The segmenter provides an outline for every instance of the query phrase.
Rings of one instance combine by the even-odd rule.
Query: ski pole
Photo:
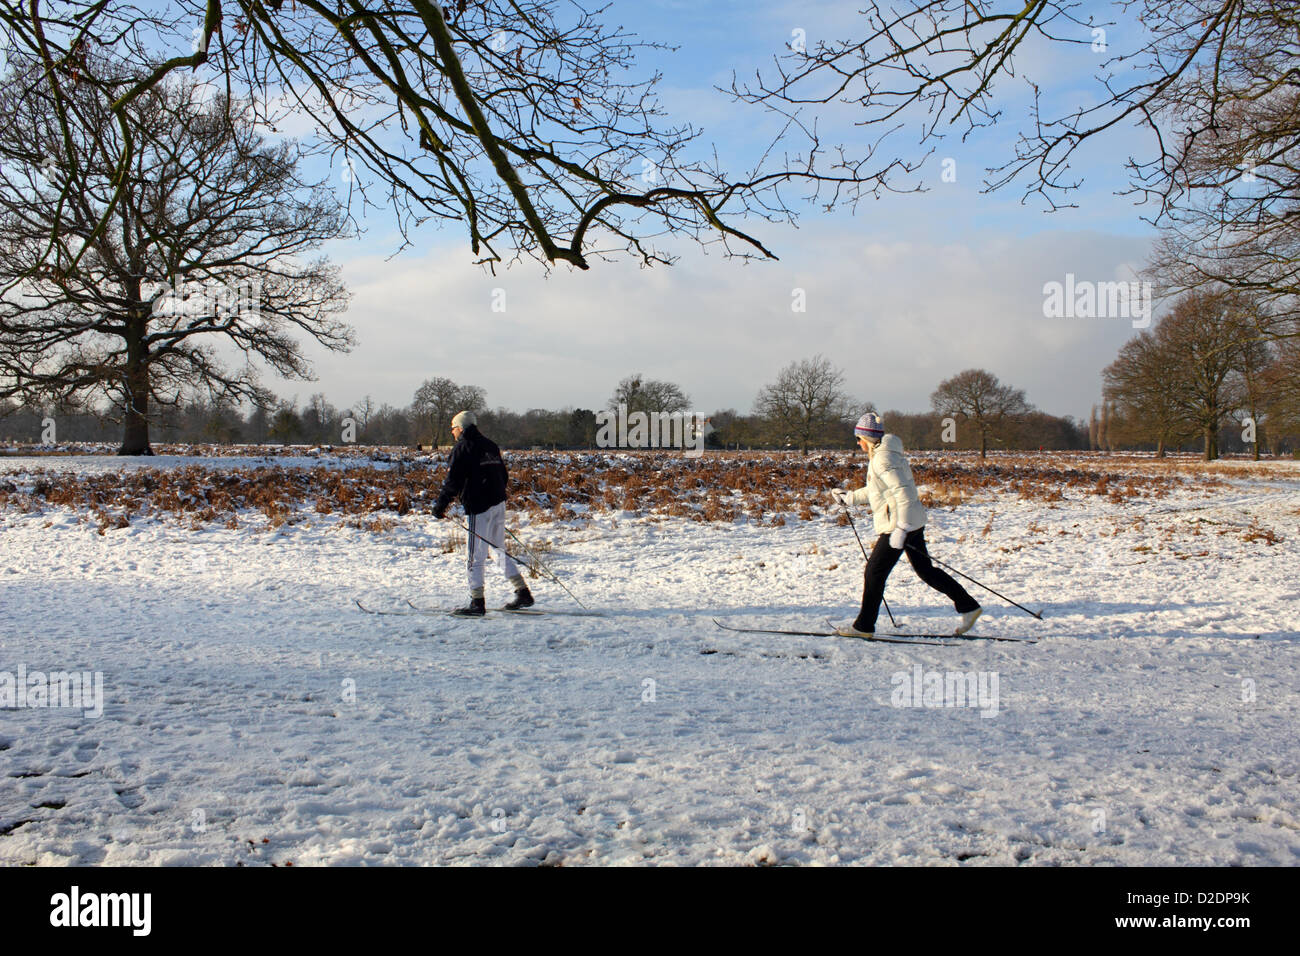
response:
[[[869,557],[849,510],[847,504],[844,504],[845,513],[862,552],[865,560],[869,561]],[[882,601],[892,624],[895,628],[899,627],[886,600],[882,593]]]
[[[511,554],[503,547],[498,549],[497,546],[477,532],[470,529],[463,521],[455,520],[458,526],[492,548],[503,552],[518,564],[522,565],[533,571],[542,570],[585,610],[590,610],[536,555],[526,544],[507,528],[504,530],[526,550],[533,559],[533,563],[529,564],[516,556]]]
[[[933,562],[970,581],[1036,618],[1042,620],[1042,612],[1034,612],[979,581],[936,558],[931,555],[928,555]]]
[[[567,594],[585,610],[590,610],[554,573],[536,554],[532,549],[507,528],[505,528],[506,532],[527,551],[534,561],[536,566],[542,568],[550,577],[557,584],[566,591]]]
[[[453,518],[458,527],[477,538],[486,544],[491,548],[499,550],[512,560],[531,571],[536,571],[535,567],[517,556],[512,554],[503,547],[499,549],[490,541],[477,532],[472,530],[463,522]]]

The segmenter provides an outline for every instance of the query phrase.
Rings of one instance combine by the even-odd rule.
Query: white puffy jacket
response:
[[[889,534],[900,524],[911,530],[924,527],[928,515],[920,501],[909,464],[904,454],[901,440],[893,434],[885,434],[869,460],[866,486],[850,493],[849,498],[853,504],[869,504],[872,510],[875,534]]]

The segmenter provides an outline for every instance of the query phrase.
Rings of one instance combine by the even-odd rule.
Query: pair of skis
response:
[[[354,598],[354,603],[363,611],[369,614],[389,616],[465,616],[463,615],[454,615],[454,609],[437,607],[429,608],[419,607],[408,600],[406,608],[387,609],[369,608],[358,599]],[[499,613],[509,615],[532,616],[560,615],[586,617],[596,617],[605,616],[600,611],[581,610],[525,608],[521,609],[494,608],[487,610],[487,616]]]
[[[1036,639],[1028,638],[967,634],[878,632],[870,636],[840,634],[833,629],[826,631],[810,631],[729,626],[713,618],[716,626],[724,630],[740,633],[754,633],[814,637],[835,637],[876,642],[938,646],[951,646],[962,641],[985,640],[1018,643],[1037,643]]]
[[[827,638],[835,637],[885,643],[939,646],[950,646],[963,641],[987,640],[991,641],[1034,644],[1038,641],[1032,638],[963,634],[883,632],[868,636],[838,634],[833,628],[826,631],[738,627],[713,619],[713,623],[721,629],[737,633],[748,633]],[[406,608],[386,609],[371,608],[354,598],[359,609],[369,614],[389,616],[455,616],[450,608],[426,608],[418,606],[408,600]],[[488,610],[489,615],[497,614],[529,616],[559,615],[581,617],[603,617],[603,612],[587,610],[549,609],[526,608],[514,610],[501,608]]]

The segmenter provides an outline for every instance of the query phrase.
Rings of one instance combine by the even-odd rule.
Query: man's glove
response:
[[[444,518],[446,513],[446,505],[442,504],[436,504],[432,513],[435,518],[440,520]]]
[[[890,536],[889,542],[891,547],[896,550],[903,550],[907,533],[907,529],[900,525],[896,527]]]
[[[849,493],[841,489],[832,489],[831,495],[835,502],[836,502],[842,506],[848,506],[849,502]]]

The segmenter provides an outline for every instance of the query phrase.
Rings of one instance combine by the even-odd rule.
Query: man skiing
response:
[[[965,634],[982,612],[981,606],[950,576],[933,565],[927,551],[923,533],[927,515],[919,497],[901,441],[896,435],[884,433],[882,421],[875,413],[867,412],[854,427],[859,446],[869,456],[866,486],[854,491],[832,490],[832,497],[842,505],[869,503],[872,510],[874,529],[879,536],[866,563],[861,609],[855,621],[836,628],[837,633],[846,636],[872,636],[887,578],[905,549],[915,572],[926,584],[951,598],[961,619],[954,633]]]
[[[498,446],[479,431],[474,412],[462,411],[452,418],[452,433],[456,441],[448,462],[448,472],[433,510],[434,517],[442,520],[450,503],[459,496],[468,520],[467,563],[470,604],[453,612],[460,616],[482,616],[486,612],[484,582],[485,561],[489,544],[499,553],[504,574],[515,588],[515,598],[504,606],[508,611],[531,607],[535,601],[516,564],[504,548],[506,491],[508,472]]]

